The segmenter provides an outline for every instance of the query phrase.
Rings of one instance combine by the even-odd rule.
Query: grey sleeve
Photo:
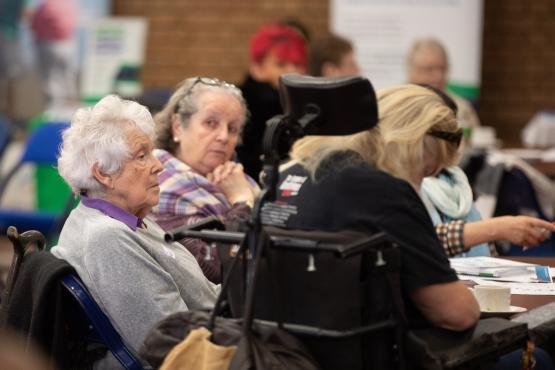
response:
[[[159,265],[156,260],[146,253],[129,234],[120,230],[117,234],[105,235],[98,235],[94,245],[103,246],[92,251],[86,257],[86,269],[93,286],[90,287],[91,292],[95,292],[95,298],[110,318],[113,324],[128,343],[134,348],[138,348],[148,332],[159,320],[172,313],[189,309],[180,294],[172,276]]]

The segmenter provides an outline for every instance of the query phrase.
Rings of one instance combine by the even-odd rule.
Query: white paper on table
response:
[[[537,275],[532,271],[527,272],[525,271],[521,274],[515,274],[510,276],[502,277],[494,277],[492,278],[473,275],[459,274],[458,275],[461,280],[471,280],[475,281],[479,278],[481,281],[490,282],[494,281],[501,282],[527,283],[535,283],[533,284],[540,283],[535,280]]]
[[[509,287],[511,288],[511,294],[522,295],[555,295],[555,283],[529,283],[507,282],[494,281],[492,280],[473,277],[468,277],[468,279],[473,281],[479,285],[495,285]]]
[[[524,282],[534,282],[536,278],[536,273],[532,264],[491,257],[480,256],[480,257],[450,258],[450,266],[460,275],[467,276],[478,276],[483,279],[485,274],[495,274],[496,277],[486,278],[501,281]]]
[[[476,257],[452,258],[448,259],[454,269],[456,266],[485,267],[501,267],[524,266],[533,266],[534,264],[527,263],[505,259],[493,257],[481,256]]]

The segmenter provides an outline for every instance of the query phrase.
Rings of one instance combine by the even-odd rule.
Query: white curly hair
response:
[[[153,119],[147,108],[135,102],[122,99],[115,95],[109,95],[101,99],[95,106],[78,109],[72,119],[70,127],[64,131],[62,145],[58,162],[58,170],[60,174],[69,185],[75,194],[85,194],[89,196],[96,197],[103,194],[105,189],[92,175],[92,168],[95,163],[102,172],[108,174],[117,173],[121,168],[123,163],[130,155],[127,137],[129,129],[138,128],[153,140],[155,139],[155,127]]]

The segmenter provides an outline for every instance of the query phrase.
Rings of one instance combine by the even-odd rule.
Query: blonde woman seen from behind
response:
[[[463,330],[473,326],[479,316],[479,309],[473,296],[463,283],[458,280],[439,244],[434,228],[420,199],[412,187],[404,181],[395,178],[377,169],[376,164],[381,149],[379,127],[373,127],[359,134],[343,137],[305,137],[295,144],[290,154],[292,161],[288,166],[282,166],[278,189],[294,189],[294,191],[278,191],[275,205],[289,211],[288,215],[279,226],[298,229],[321,230],[352,230],[370,233],[384,231],[399,245],[402,262],[400,274],[410,327],[436,326],[453,330]]]

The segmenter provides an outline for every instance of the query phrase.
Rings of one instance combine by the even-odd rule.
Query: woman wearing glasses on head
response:
[[[233,85],[216,79],[197,77],[184,80],[178,87],[162,111],[155,116],[157,135],[155,155],[161,162],[164,168],[159,175],[160,185],[160,202],[152,211],[152,216],[166,230],[189,224],[193,224],[211,216],[216,216],[225,224],[248,216],[259,189],[254,180],[244,174],[242,165],[231,160],[240,137],[241,131],[248,115],[246,104],[240,90]],[[220,264],[215,248],[210,248],[199,239],[184,239],[180,241],[195,256],[206,276],[213,282],[221,282]]]
[[[504,216],[482,220],[473,202],[472,190],[463,171],[456,165],[459,159],[462,131],[458,126],[456,118],[457,106],[446,94],[429,86],[401,85],[380,91],[378,97],[380,116],[379,125],[384,143],[383,159],[379,162],[381,169],[407,181],[418,191],[429,213],[445,251],[448,256],[468,255],[490,255],[488,243],[498,240],[508,240],[515,244],[529,247],[537,245],[550,236],[550,232],[555,231],[555,226],[548,222],[528,216]]]

